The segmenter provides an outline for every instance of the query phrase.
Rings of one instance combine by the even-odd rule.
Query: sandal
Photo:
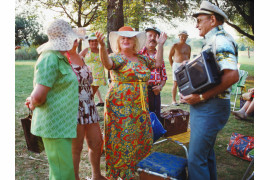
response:
[[[179,106],[179,104],[177,103],[172,103],[173,106]]]
[[[97,106],[102,106],[103,108],[104,104],[105,103],[100,103],[100,102],[95,105]]]

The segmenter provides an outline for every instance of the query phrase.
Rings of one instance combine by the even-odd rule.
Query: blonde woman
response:
[[[111,82],[106,98],[104,119],[105,123],[105,145],[106,167],[106,176],[110,179],[116,179],[119,177],[126,180],[135,178],[135,167],[138,162],[149,154],[153,141],[151,124],[149,114],[146,82],[149,80],[151,71],[153,69],[161,66],[162,62],[163,45],[165,41],[164,34],[158,39],[159,49],[158,49],[156,61],[145,56],[138,54],[139,50],[143,47],[146,37],[145,32],[140,32],[134,31],[131,27],[125,26],[116,31],[111,32],[109,36],[110,45],[114,53],[113,55],[108,56],[104,41],[104,36],[98,32],[96,34],[100,47],[100,57],[103,64],[111,73],[112,84]]]

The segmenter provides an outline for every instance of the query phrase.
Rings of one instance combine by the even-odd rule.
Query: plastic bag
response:
[[[153,135],[154,143],[157,140],[167,132],[163,127],[162,125],[158,119],[155,113],[154,112],[150,112],[150,116],[153,132],[154,137]]]

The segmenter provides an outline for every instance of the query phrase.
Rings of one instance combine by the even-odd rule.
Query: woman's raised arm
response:
[[[105,36],[100,32],[96,32],[95,34],[97,38],[97,40],[100,46],[99,47],[99,55],[102,62],[105,68],[109,70],[111,69],[113,65],[113,61],[109,58],[106,47],[104,41]]]

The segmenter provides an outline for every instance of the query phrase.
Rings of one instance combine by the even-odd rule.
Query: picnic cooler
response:
[[[161,112],[161,122],[165,130],[167,130],[167,132],[164,136],[166,137],[182,133],[187,132],[188,125],[189,121],[189,112],[185,111],[181,109],[171,109],[166,111],[165,110],[162,114]]]
[[[158,152],[154,152],[142,160],[137,164],[139,175],[141,180],[186,180],[186,173],[187,159],[177,156],[169,154]]]

